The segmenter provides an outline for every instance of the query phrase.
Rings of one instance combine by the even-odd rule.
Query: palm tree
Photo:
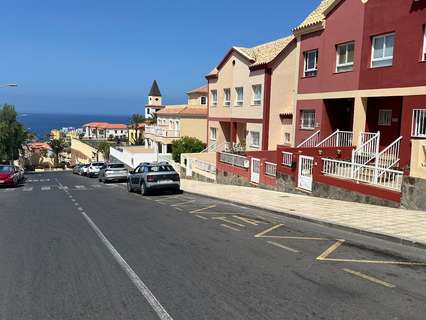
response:
[[[97,148],[98,153],[101,152],[105,161],[108,161],[110,152],[110,144],[108,142],[104,141],[100,143]]]
[[[49,144],[51,148],[54,155],[54,159],[55,165],[56,167],[59,163],[59,159],[60,153],[62,153],[64,150],[66,146],[66,145],[63,139],[58,139],[60,140],[52,139],[54,140],[50,140],[48,144]]]
[[[144,123],[146,120],[142,115],[135,113],[137,114],[133,114],[131,118],[131,127],[135,130],[136,134],[136,137],[134,141],[135,144],[139,144],[140,141],[139,136],[140,138],[139,132],[140,128],[140,124]],[[130,134],[128,138],[130,141]]]

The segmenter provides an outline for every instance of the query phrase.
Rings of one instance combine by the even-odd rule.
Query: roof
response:
[[[249,67],[253,67],[265,65],[270,63],[292,42],[295,37],[292,35],[282,38],[266,43],[251,48],[243,47],[232,47],[225,56],[216,68],[215,68],[208,74],[205,76],[208,78],[217,76],[218,73],[222,66],[227,60],[230,54],[235,51],[239,53],[246,58],[250,62]]]
[[[203,93],[207,94],[208,92],[208,85],[203,85],[205,86],[202,86],[187,92],[187,94],[199,93]]]
[[[150,90],[149,92],[149,96],[161,96],[161,93],[156,80],[154,80]]]
[[[93,122],[83,125],[83,127],[97,128],[102,129],[127,129],[127,125],[123,124],[114,124],[103,122]]]
[[[186,116],[207,116],[208,112],[207,108],[205,107],[174,106],[172,107],[167,107],[157,112],[157,116],[173,115]]]
[[[49,144],[45,143],[37,142],[33,142],[35,143],[28,143],[27,145],[30,150],[51,150],[51,148]]]
[[[137,127],[139,129],[141,129],[145,127],[145,123],[139,123]],[[134,129],[134,125],[130,124],[128,127],[131,129]]]
[[[321,0],[320,4],[306,17],[304,21],[295,28],[292,30],[295,31],[315,25],[324,21],[326,14],[327,13],[329,8],[333,6],[336,3],[341,1],[331,0]]]

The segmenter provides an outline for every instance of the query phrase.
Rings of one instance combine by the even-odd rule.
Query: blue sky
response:
[[[245,0],[80,0],[67,1],[49,0],[38,1],[30,0],[2,1],[0,72],[0,84],[13,82],[20,86],[14,89],[0,89],[0,103],[12,103],[22,112],[56,113],[123,114],[142,113],[148,91],[153,79],[157,79],[164,98],[165,103],[180,103],[185,101],[185,91],[206,83],[204,76],[216,65],[231,46],[252,46],[288,35],[292,27],[296,25],[318,4],[320,0],[265,0],[261,1]]]

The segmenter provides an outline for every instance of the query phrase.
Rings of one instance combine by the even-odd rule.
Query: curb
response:
[[[346,231],[353,232],[358,234],[365,235],[388,241],[399,244],[413,247],[422,249],[426,249],[426,243],[418,242],[404,238],[365,230],[353,227],[321,220],[302,216],[295,214],[282,211],[275,209],[266,208],[250,204],[245,203],[241,201],[231,200],[225,199],[217,196],[207,195],[202,193],[198,193],[193,191],[187,191],[184,189],[182,190],[186,193],[201,196],[212,199],[219,200],[239,205],[243,205],[250,208],[257,209],[284,216],[294,219],[313,223]]]

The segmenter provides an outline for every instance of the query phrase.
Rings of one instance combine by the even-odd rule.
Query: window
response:
[[[210,140],[216,141],[217,139],[217,128],[211,127],[210,130]]]
[[[393,34],[384,35],[373,37],[372,54],[372,60],[371,67],[375,68],[378,67],[392,66],[393,62],[394,39],[395,35]]]
[[[250,140],[250,146],[253,147],[260,147],[260,133],[255,131],[251,131],[249,132]]]
[[[243,87],[239,87],[235,88],[236,95],[236,99],[235,104],[237,106],[242,106],[244,101],[244,92]]]
[[[229,88],[225,89],[224,90],[224,106],[230,106],[231,102],[231,93]]]
[[[315,111],[313,110],[302,110],[301,113],[301,128],[304,129],[314,129],[315,127]]]
[[[252,86],[253,92],[253,99],[252,104],[255,105],[261,105],[262,97],[262,85],[254,85]]]
[[[342,44],[337,46],[337,55],[336,72],[344,72],[351,71],[353,70],[354,60],[354,43],[352,42],[350,43]]]
[[[378,119],[378,125],[381,126],[391,126],[392,120],[392,110],[382,109],[379,110]]]
[[[317,74],[317,68],[318,54],[318,50],[311,50],[313,51],[308,51],[304,53],[304,75],[305,77],[316,76]]]
[[[217,90],[213,90],[211,91],[212,101],[212,106],[215,107],[217,106]]]
[[[412,135],[413,137],[417,137],[426,138],[426,109],[414,109],[413,112],[412,131]]]
[[[201,99],[201,105],[206,105],[207,103],[207,97],[206,96],[202,96]]]
[[[424,33],[423,48],[423,58],[422,56],[423,61],[426,61],[426,25],[425,27]]]

